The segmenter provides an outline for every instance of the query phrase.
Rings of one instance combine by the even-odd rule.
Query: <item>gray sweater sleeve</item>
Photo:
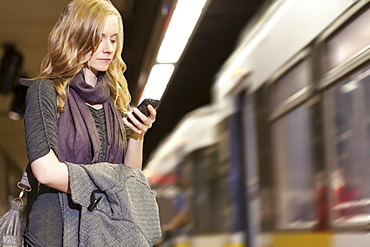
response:
[[[40,79],[32,83],[27,92],[26,100],[25,123],[26,146],[29,163],[31,163],[37,159],[47,154],[52,149],[58,157],[57,123],[56,125],[57,118],[56,95],[55,89],[51,80]]]

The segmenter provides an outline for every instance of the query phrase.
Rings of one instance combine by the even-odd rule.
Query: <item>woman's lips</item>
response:
[[[111,59],[107,58],[101,58],[97,60],[100,61],[104,63],[110,63],[111,61]]]

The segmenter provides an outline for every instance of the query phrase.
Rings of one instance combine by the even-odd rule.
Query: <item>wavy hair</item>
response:
[[[126,113],[131,97],[129,93],[127,82],[123,74],[127,68],[121,56],[123,45],[123,27],[121,15],[109,0],[73,0],[67,5],[63,9],[57,22],[49,35],[47,54],[41,64],[41,72],[35,79],[41,78],[52,79],[57,93],[57,105],[58,113],[62,112],[67,99],[69,82],[87,63],[89,59],[88,53],[92,54],[97,50],[100,43],[106,18],[109,15],[117,16],[119,28],[117,38],[117,48],[107,71],[104,73],[103,80],[108,83],[112,97],[117,108],[122,114]]]

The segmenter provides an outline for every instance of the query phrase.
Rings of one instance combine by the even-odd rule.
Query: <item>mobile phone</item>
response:
[[[157,109],[160,103],[160,100],[153,99],[149,98],[147,98],[142,101],[137,108],[146,116],[148,117],[150,114],[149,110],[148,110],[147,106],[150,105],[155,109]],[[142,123],[143,121],[133,112],[132,114],[135,116],[138,121]],[[127,119],[131,124],[135,124],[130,120],[132,119],[127,118]]]

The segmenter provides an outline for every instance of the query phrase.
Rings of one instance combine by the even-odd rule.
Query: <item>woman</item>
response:
[[[147,117],[135,108],[134,112],[142,119],[142,124],[128,111],[130,96],[123,72],[127,69],[121,57],[123,42],[123,29],[121,16],[109,0],[74,0],[65,7],[50,34],[47,54],[42,63],[40,75],[33,82],[28,90],[26,102],[25,125],[28,158],[33,175],[40,184],[36,200],[28,203],[32,206],[28,219],[28,230],[40,246],[59,246],[66,245],[66,233],[72,239],[73,245],[79,245],[79,213],[82,207],[71,201],[70,175],[67,162],[78,164],[90,164],[102,162],[124,165],[140,169],[142,165],[142,151],[144,134],[152,125],[155,120],[156,112],[152,106],[147,106],[151,116]],[[129,123],[122,115],[126,115],[134,124]],[[126,135],[125,126],[131,132]]]

